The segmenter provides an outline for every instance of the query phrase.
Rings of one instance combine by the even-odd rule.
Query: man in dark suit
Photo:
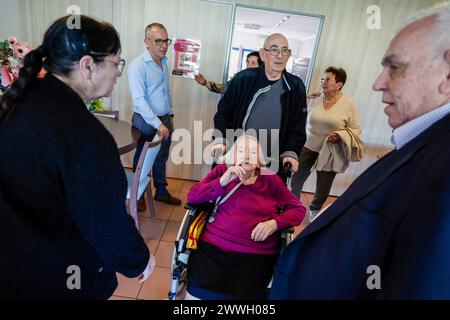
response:
[[[447,3],[426,12],[405,26],[392,40],[382,62],[383,70],[373,86],[374,90],[382,92],[389,125],[394,128],[392,140],[396,149],[377,162],[359,177],[339,199],[302,232],[286,250],[279,261],[270,295],[270,299],[450,299],[450,36],[450,5]]]

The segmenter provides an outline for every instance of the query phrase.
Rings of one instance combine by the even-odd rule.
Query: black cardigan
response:
[[[43,79],[35,81],[24,100],[5,121],[0,123],[0,298],[15,298],[104,299],[110,297],[117,286],[115,271],[130,277],[136,277],[145,269],[149,258],[148,248],[136,229],[132,218],[127,214],[125,206],[127,183],[116,145],[111,135],[87,109],[80,97],[66,85],[50,74]],[[73,273],[67,273],[69,266],[78,266],[81,271],[81,290],[68,290],[66,282]]]
[[[268,83],[264,67],[254,68],[246,69],[238,73],[231,81],[218,105],[218,110],[214,119],[215,128],[221,132],[222,138],[226,138],[226,129],[241,129],[243,121],[249,106],[254,96],[264,83]],[[293,152],[298,156],[306,140],[306,134],[305,130],[307,114],[306,90],[301,78],[284,71],[283,74],[283,84],[284,92],[281,97],[282,117],[280,128],[280,154]]]

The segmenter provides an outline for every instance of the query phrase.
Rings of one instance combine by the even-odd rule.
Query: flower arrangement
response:
[[[22,65],[22,62],[25,56],[33,49],[31,45],[27,42],[22,43],[16,38],[11,36],[6,40],[0,43],[0,91],[4,92],[18,76],[19,70]]]
[[[0,42],[0,94],[4,93],[10,86],[14,80],[18,78],[19,71],[23,64],[23,59],[28,53],[34,49],[28,42],[21,42],[13,36],[9,36],[7,40]],[[39,73],[38,77],[43,77],[45,74],[45,70],[43,70]]]
[[[28,42],[20,42],[15,36],[11,36],[6,40],[0,42],[0,95],[4,93],[18,77],[19,71],[23,64],[23,59],[28,53],[34,49]],[[87,104],[88,111],[94,111],[98,110],[101,111],[105,109],[102,99],[96,99]],[[45,76],[45,70],[42,70],[38,76],[39,78]]]

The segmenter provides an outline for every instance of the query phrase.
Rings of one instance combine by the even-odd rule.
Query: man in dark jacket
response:
[[[263,47],[260,51],[261,58],[264,62],[264,66],[254,69],[246,69],[237,74],[230,83],[218,106],[218,110],[214,118],[215,128],[221,133],[221,137],[215,137],[215,144],[212,148],[212,155],[218,148],[225,154],[226,148],[227,129],[236,130],[241,129],[245,131],[252,129],[259,133],[260,140],[266,141],[265,132],[260,130],[267,130],[267,148],[272,151],[267,153],[272,164],[271,168],[276,170],[278,165],[278,154],[283,159],[283,163],[290,162],[294,171],[298,169],[298,156],[306,138],[305,129],[306,115],[306,92],[305,87],[301,79],[287,72],[285,68],[291,54],[287,40],[282,34],[273,34],[266,39]],[[230,146],[234,141],[228,141]]]

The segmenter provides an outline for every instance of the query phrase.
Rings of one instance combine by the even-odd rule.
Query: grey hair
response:
[[[156,23],[153,23],[149,25],[145,28],[145,34],[146,36],[148,32],[153,28],[158,28],[163,30],[167,33],[168,33],[166,28],[163,24],[155,22]]]
[[[418,13],[411,17],[407,19],[401,24],[400,29],[402,29],[416,22],[429,17],[435,16],[438,24],[442,23],[447,26],[446,30],[448,33],[448,25],[450,22],[450,0],[445,2],[436,4],[434,6],[424,9]]]
[[[448,32],[450,29],[450,1],[440,3],[436,4],[428,8],[424,9],[415,15],[409,18],[402,23],[399,31],[407,27],[412,24],[427,18],[434,18],[434,21],[432,33],[433,36],[428,39],[432,42],[431,44],[439,51],[438,54],[440,54],[442,50],[450,50],[450,37],[448,36]]]
[[[283,34],[279,33],[275,33],[270,35],[265,39],[264,44],[264,48],[268,48],[267,47],[269,40],[270,40],[275,37],[279,37],[284,38],[288,43],[288,40]]]
[[[258,146],[258,160],[261,167],[263,167],[267,165],[267,163],[261,146],[258,140],[255,136],[248,134],[244,134],[240,136],[239,136],[233,145],[230,149],[230,151],[226,153],[223,157],[224,162],[228,165],[230,166],[235,165],[235,155],[237,146],[240,141],[246,139],[252,140],[256,142]]]

